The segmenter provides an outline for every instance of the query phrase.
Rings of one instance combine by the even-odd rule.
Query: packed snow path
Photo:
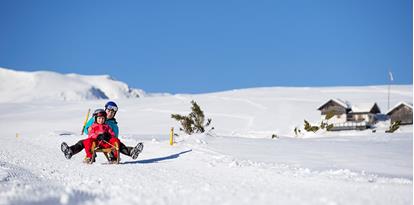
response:
[[[310,139],[298,139],[258,140],[207,135],[201,135],[179,138],[174,146],[170,146],[166,136],[149,136],[139,137],[132,135],[124,138],[125,143],[130,145],[142,140],[145,144],[144,152],[135,161],[123,155],[121,165],[106,165],[103,155],[98,156],[98,161],[91,165],[83,164],[84,151],[67,161],[58,148],[62,140],[72,144],[82,137],[77,135],[61,135],[52,133],[45,136],[2,136],[4,148],[0,152],[0,202],[6,204],[97,204],[219,204],[387,204],[412,204],[412,143],[410,136],[402,134],[392,138],[388,136],[379,137],[369,137],[374,145],[365,144],[369,152],[361,151],[359,145],[352,146],[353,138],[333,138],[320,140]],[[395,157],[394,162],[388,162],[388,168],[379,168],[378,173],[360,170],[364,161],[368,163],[370,155],[376,155],[380,157]],[[353,160],[347,156],[326,161],[330,154],[343,153],[342,151],[359,154],[361,158]],[[388,153],[383,153],[387,149],[380,145],[384,140],[388,141],[388,146],[404,148],[404,144],[411,149],[405,152],[395,152],[395,148],[390,148]],[[337,140],[349,140],[348,146],[335,146]],[[312,143],[316,148],[302,150],[303,143]],[[367,168],[381,166],[374,161]],[[327,148],[320,153],[315,150]],[[340,168],[331,167],[337,163]],[[269,148],[271,144],[275,149]]]

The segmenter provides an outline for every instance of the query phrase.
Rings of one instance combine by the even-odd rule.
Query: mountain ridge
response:
[[[114,80],[110,75],[82,75],[74,73],[64,74],[51,71],[32,71],[34,72],[18,71],[0,67],[0,93],[1,95],[0,102],[25,102],[35,100],[48,101],[52,100],[75,101],[87,100],[108,99],[120,99],[144,97],[147,94],[142,89],[132,88],[125,83],[121,81]]]

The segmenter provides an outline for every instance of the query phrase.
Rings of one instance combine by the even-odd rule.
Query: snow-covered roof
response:
[[[380,113],[378,106],[377,107],[376,103],[362,103],[360,104],[352,105],[351,110],[353,110],[349,113],[366,113],[371,112],[374,108],[376,105],[378,110]]]
[[[396,108],[402,105],[404,105],[412,109],[413,108],[413,104],[411,103],[409,103],[402,101],[398,103],[394,106],[394,107],[387,111],[389,112],[385,113],[388,115],[392,113]]]
[[[323,109],[321,108],[323,107],[328,103],[331,101],[332,101],[347,109],[351,108],[350,103],[346,101],[336,98],[333,98],[329,100],[323,104],[317,109],[319,110]]]

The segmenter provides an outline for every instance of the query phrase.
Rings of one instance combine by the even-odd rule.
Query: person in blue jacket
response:
[[[116,103],[112,101],[110,101],[105,104],[105,110],[107,114],[107,118],[105,122],[105,124],[109,125],[114,132],[115,133],[115,137],[118,138],[119,130],[115,116],[118,110],[118,107]],[[74,155],[78,153],[84,149],[84,146],[83,141],[85,140],[80,140],[75,144],[71,146],[69,146],[64,141],[61,145],[61,149],[67,159],[69,159]],[[119,151],[123,154],[131,157],[135,160],[142,151],[143,147],[143,143],[138,143],[135,147],[131,147],[127,146],[121,142],[120,143],[120,149]],[[84,133],[88,134],[90,126],[94,123],[95,119],[93,115],[85,126]]]

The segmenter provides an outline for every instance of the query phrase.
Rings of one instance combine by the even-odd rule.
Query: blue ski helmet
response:
[[[112,110],[116,112],[118,111],[118,107],[116,103],[112,101],[110,101],[106,103],[105,106],[105,110]]]

